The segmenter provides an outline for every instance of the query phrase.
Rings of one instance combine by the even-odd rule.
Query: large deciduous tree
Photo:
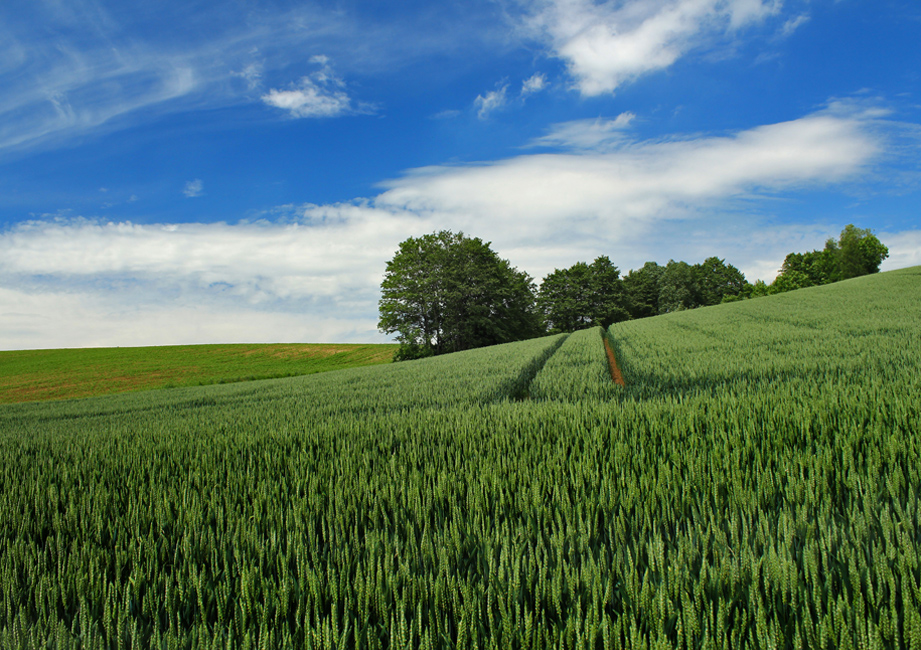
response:
[[[880,242],[870,229],[857,229],[853,224],[849,224],[840,234],[838,244],[838,270],[841,280],[870,274],[877,273],[882,262],[889,257],[888,248]]]
[[[744,294],[748,285],[744,275],[741,271],[731,264],[726,265],[725,260],[713,256],[694,266],[694,274],[697,280],[698,295],[700,306],[706,306],[715,305],[728,300],[736,299]]]
[[[659,313],[662,314],[694,308],[700,305],[698,279],[694,267],[683,261],[670,260],[663,270],[659,278],[659,286],[660,290],[658,299]]]
[[[541,285],[537,301],[538,309],[543,319],[545,328],[551,333],[569,332],[596,326],[607,328],[610,324],[629,319],[623,285],[618,268],[605,256],[600,256],[591,264],[579,262],[566,269],[557,269],[545,277]]]
[[[515,268],[492,251],[488,242],[446,231],[403,240],[392,260],[388,262],[381,288],[379,329],[388,334],[396,334],[401,346],[396,359],[406,359],[434,355],[529,338],[539,333],[535,308],[535,288],[531,277]]]

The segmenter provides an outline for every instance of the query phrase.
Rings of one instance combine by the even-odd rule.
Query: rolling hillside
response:
[[[80,398],[170,387],[193,386],[300,375],[390,362],[397,345],[317,344],[236,344],[232,345],[199,345],[123,348],[102,348],[12,351],[0,351],[0,403],[8,403]]]
[[[563,335],[416,361],[298,377],[0,408],[0,647],[357,648],[610,648],[921,647],[921,378],[921,267],[796,292]],[[626,382],[625,388],[612,383],[601,336],[609,336]]]

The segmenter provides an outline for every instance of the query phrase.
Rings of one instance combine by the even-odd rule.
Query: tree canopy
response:
[[[625,296],[619,270],[607,256],[600,256],[591,264],[579,262],[566,269],[557,269],[543,279],[537,300],[537,307],[548,333],[569,332],[596,326],[608,327],[612,323],[629,319],[629,314],[625,306]]]
[[[624,277],[624,284],[627,300],[627,307],[632,319],[656,316],[659,312],[660,279],[664,269],[654,261],[648,261],[640,269],[632,270]]]
[[[661,266],[654,262],[648,262],[642,267],[627,274],[624,279],[628,310],[631,318],[642,318],[677,311],[712,305],[744,296],[749,286],[743,274],[734,266],[713,255],[699,264],[691,265],[683,261],[670,260],[667,265]]]
[[[743,273],[737,268],[731,264],[726,264],[724,260],[714,256],[706,259],[694,267],[694,273],[696,280],[698,301],[701,306],[715,305],[744,296],[749,285]]]
[[[403,359],[434,355],[529,338],[540,333],[535,310],[535,288],[531,277],[497,256],[488,242],[447,231],[404,240],[392,260],[388,262],[381,288],[379,328],[385,333],[396,334],[401,346],[396,358]]]
[[[447,231],[406,239],[387,266],[381,290],[379,329],[388,334],[396,334],[401,346],[396,359],[416,358],[524,339],[547,333],[570,332],[595,326],[608,327],[612,323],[793,290],[878,272],[889,251],[870,230],[847,225],[836,240],[830,237],[823,250],[787,254],[779,276],[769,285],[760,280],[750,285],[739,269],[714,255],[695,265],[673,260],[663,266],[651,261],[623,276],[607,256],[598,256],[592,263],[578,262],[568,268],[556,269],[545,277],[538,292],[531,277],[498,256],[486,241]]]
[[[791,253],[787,255],[779,274],[769,289],[772,294],[812,286],[826,284],[878,272],[881,264],[889,255],[888,248],[868,229],[861,229],[849,223],[841,232],[838,240],[831,238],[827,240],[824,249],[803,253]]]

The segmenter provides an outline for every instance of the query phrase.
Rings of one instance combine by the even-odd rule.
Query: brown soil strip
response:
[[[613,349],[607,336],[602,331],[602,336],[608,359],[611,376],[614,383],[620,386],[626,386],[625,382],[621,372],[617,364]]]

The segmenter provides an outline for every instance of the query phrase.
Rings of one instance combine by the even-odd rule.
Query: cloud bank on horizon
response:
[[[66,9],[42,0],[27,10],[0,9],[0,84],[7,88],[0,109],[0,349],[259,341],[384,341],[376,329],[379,286],[386,262],[403,239],[446,228],[484,238],[501,255],[539,280],[553,269],[606,254],[624,271],[648,260],[727,258],[751,279],[772,279],[786,252],[816,249],[848,223],[873,228],[892,251],[883,269],[921,264],[921,229],[916,222],[921,134],[912,46],[889,35],[886,47],[906,52],[905,67],[882,79],[880,61],[868,60],[841,76],[814,52],[875,9],[860,3],[724,0],[473,2],[468,11],[419,11],[414,2],[386,12],[356,0],[335,13],[307,3],[296,9],[267,1],[236,19],[215,5],[194,11],[170,2],[162,18],[99,0],[79,0]],[[180,20],[178,33],[165,32],[158,20]],[[921,19],[893,9],[892,24]],[[876,87],[854,86],[862,74],[879,81]]]

